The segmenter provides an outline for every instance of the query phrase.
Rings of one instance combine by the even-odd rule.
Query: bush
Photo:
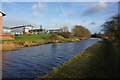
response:
[[[57,34],[60,35],[64,37],[65,38],[70,38],[71,37],[71,33],[69,32],[62,32]]]
[[[88,37],[86,38],[91,37],[91,35],[90,31],[83,26],[79,25],[75,25],[72,31],[73,31],[74,36],[79,37]]]
[[[58,40],[65,40],[65,38],[63,36],[59,35],[58,34],[58,38],[57,36]]]
[[[54,40],[58,40],[56,39],[58,38],[56,34],[52,34],[50,37],[50,39]]]

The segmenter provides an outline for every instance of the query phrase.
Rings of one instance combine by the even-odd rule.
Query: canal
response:
[[[3,64],[2,69],[3,78],[33,78],[47,74],[49,72],[56,67],[62,64],[66,61],[73,57],[77,54],[91,46],[96,43],[99,39],[95,38],[88,38],[90,39],[83,40],[79,42],[75,42],[59,43],[54,43],[42,45],[33,47],[29,47],[23,48],[13,51],[8,51],[4,52],[2,56],[2,60]]]

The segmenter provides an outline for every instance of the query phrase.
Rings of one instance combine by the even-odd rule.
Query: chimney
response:
[[[40,29],[43,29],[43,27],[44,26],[40,25]]]

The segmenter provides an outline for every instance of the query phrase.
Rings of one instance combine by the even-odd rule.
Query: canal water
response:
[[[56,67],[62,64],[66,61],[82,51],[96,43],[99,39],[95,38],[90,38],[90,39],[79,41],[81,42],[76,42],[60,43],[55,43],[42,45],[33,47],[29,47],[23,48],[13,51],[8,51],[4,53],[3,52],[2,58],[3,66],[3,72],[2,74],[3,78],[33,78],[44,75],[49,72]]]

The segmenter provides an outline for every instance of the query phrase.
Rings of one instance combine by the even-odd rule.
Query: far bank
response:
[[[5,50],[15,50],[19,48],[27,47],[34,46],[38,46],[43,44],[56,43],[71,42],[79,41],[84,39],[88,39],[86,38],[78,38],[71,36],[73,37],[68,38],[62,37],[64,36],[49,34],[38,34],[40,35],[36,34],[37,35],[34,34],[32,35],[27,35],[15,36],[15,40],[6,40],[2,41],[2,48],[3,52]]]

